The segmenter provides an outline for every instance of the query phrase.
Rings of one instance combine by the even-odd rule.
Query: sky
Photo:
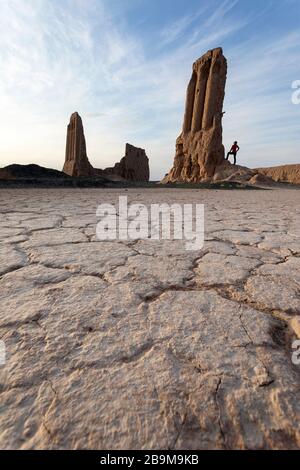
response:
[[[269,166],[290,163],[300,163],[300,105],[292,103],[292,83],[300,78],[300,0],[0,0],[0,167],[13,163],[33,163],[62,170],[65,152],[66,128],[71,114],[76,110],[82,116],[87,143],[88,156],[93,166],[99,168],[109,167],[124,155],[126,142],[145,148],[150,160],[151,180],[158,180],[172,167],[175,151],[175,141],[182,127],[186,88],[191,75],[193,62],[210,49],[221,46],[228,61],[228,72],[224,107],[223,138],[226,151],[236,139],[240,145],[239,163],[251,167]]]

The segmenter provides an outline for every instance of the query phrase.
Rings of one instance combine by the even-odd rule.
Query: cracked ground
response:
[[[158,189],[34,189],[0,190],[0,339],[6,343],[7,362],[0,369],[0,448],[13,449],[300,449],[300,367],[292,364],[292,343],[297,338],[300,310],[300,191],[294,190],[245,191]],[[119,195],[128,195],[128,203],[201,203],[205,205],[205,243],[202,250],[186,251],[181,241],[96,241],[96,208],[101,203],[118,203]]]

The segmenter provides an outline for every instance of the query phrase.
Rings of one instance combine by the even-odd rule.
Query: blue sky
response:
[[[36,163],[61,170],[64,159],[66,128],[71,112],[78,111],[83,119],[90,161],[95,167],[104,168],[123,157],[126,142],[145,148],[150,159],[152,179],[160,179],[172,166],[175,149],[175,141],[181,130],[186,88],[194,61],[209,49],[222,46],[228,62],[224,125],[224,143],[227,149],[236,138],[241,146],[239,162],[250,167],[300,162],[300,106],[292,103],[292,82],[300,79],[300,0],[0,0],[0,167],[12,163]]]

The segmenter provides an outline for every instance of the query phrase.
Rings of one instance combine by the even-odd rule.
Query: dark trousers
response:
[[[236,165],[236,152],[228,152],[226,158],[227,161],[229,157],[229,155],[233,155],[234,157],[234,165]]]

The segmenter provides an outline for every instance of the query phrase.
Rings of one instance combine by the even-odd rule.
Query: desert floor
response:
[[[109,449],[220,449],[300,448],[300,366],[292,363],[292,343],[297,337],[290,324],[300,312],[300,190],[243,191],[156,189],[2,189],[0,193],[1,228],[0,233],[0,338],[6,346],[6,364],[0,366],[0,447],[12,449],[69,449],[86,448]],[[102,202],[117,203],[119,195],[128,196],[129,203],[203,203],[205,207],[205,243],[203,249],[188,252],[182,241],[96,241],[96,207]]]

